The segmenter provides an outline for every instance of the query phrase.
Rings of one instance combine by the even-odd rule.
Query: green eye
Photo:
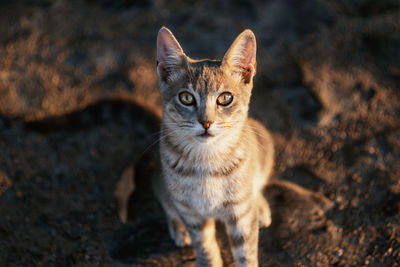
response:
[[[231,103],[233,99],[233,95],[232,94],[228,92],[223,92],[225,93],[220,94],[217,99],[217,104],[222,106],[226,106],[230,104]]]
[[[187,105],[194,105],[195,102],[194,97],[193,95],[187,92],[183,92],[179,94],[179,100],[180,100],[182,104]]]

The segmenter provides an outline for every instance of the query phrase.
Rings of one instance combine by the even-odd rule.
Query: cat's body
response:
[[[225,56],[223,61],[193,60],[186,56],[169,30],[161,28],[158,38],[158,69],[160,87],[164,99],[162,133],[160,148],[163,176],[155,182],[155,191],[167,215],[170,234],[178,246],[193,244],[196,249],[198,266],[222,266],[219,249],[215,239],[215,219],[225,223],[236,263],[240,266],[257,266],[258,229],[259,225],[268,226],[271,222],[269,206],[261,192],[267,182],[273,163],[273,142],[269,133],[260,123],[247,117],[248,109],[252,86],[252,79],[255,73],[255,38],[251,31],[247,30],[240,35]]]

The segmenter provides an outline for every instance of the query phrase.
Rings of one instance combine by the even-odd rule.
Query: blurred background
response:
[[[157,32],[163,24],[172,30],[187,55],[193,58],[221,58],[239,33],[248,27],[254,31],[258,42],[257,67],[250,114],[269,128],[276,142],[276,159],[274,179],[265,194],[272,204],[273,224],[260,232],[260,266],[400,266],[400,3],[396,0],[252,0],[212,1],[170,0],[2,0],[0,4],[0,266],[194,266],[195,256],[192,248],[177,249],[170,240],[162,210],[151,192],[150,177],[160,174],[157,144],[162,101],[157,86],[155,50]],[[222,225],[218,225],[219,239],[226,266],[233,264]],[[121,210],[127,213],[127,224],[122,222]],[[118,182],[126,191],[118,191]]]

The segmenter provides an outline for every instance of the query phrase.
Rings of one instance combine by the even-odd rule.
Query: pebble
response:
[[[5,172],[1,171],[0,172],[0,197],[10,186],[11,188],[12,183],[8,176]]]

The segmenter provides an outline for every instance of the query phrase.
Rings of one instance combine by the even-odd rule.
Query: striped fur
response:
[[[157,69],[161,92],[164,99],[162,131],[160,146],[163,176],[154,183],[156,194],[166,212],[170,234],[178,246],[192,245],[196,248],[197,266],[223,266],[215,235],[215,219],[225,223],[235,261],[237,266],[258,266],[258,226],[268,226],[271,222],[269,206],[261,191],[266,184],[272,168],[274,151],[272,138],[266,129],[258,122],[248,117],[248,109],[255,71],[255,52],[256,46],[254,34],[249,30],[244,31],[234,42],[222,61],[208,60],[193,60],[185,55],[179,44],[168,29],[162,27],[158,36],[158,64]],[[224,92],[230,92],[233,96],[232,103],[226,106],[217,105],[217,97]],[[180,102],[179,94],[184,91],[190,93],[195,98],[195,104],[187,106]],[[210,122],[210,127],[206,130],[202,125],[204,121]],[[205,131],[211,135],[206,137],[201,136]]]

